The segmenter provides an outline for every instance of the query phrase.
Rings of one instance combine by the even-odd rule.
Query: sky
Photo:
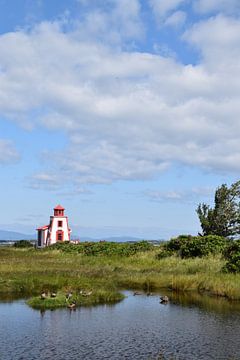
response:
[[[200,201],[212,204],[215,189],[223,183],[230,185],[239,179],[240,159],[240,0],[0,0],[0,162],[1,208],[0,229],[17,231],[33,234],[38,226],[48,223],[53,207],[59,203],[65,207],[74,235],[100,237],[128,235],[148,239],[164,239],[181,234],[196,234],[201,230],[195,209]]]

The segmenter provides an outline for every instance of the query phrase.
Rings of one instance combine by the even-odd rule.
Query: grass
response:
[[[26,303],[33,308],[43,310],[50,309],[52,310],[57,308],[66,307],[71,307],[74,303],[76,307],[79,306],[90,306],[100,304],[111,304],[120,301],[125,297],[122,293],[105,290],[96,290],[89,295],[85,295],[78,292],[74,292],[70,300],[67,300],[65,293],[61,291],[56,294],[56,297],[52,298],[49,293],[46,298],[42,300],[41,296],[37,296],[30,298]]]
[[[23,298],[34,297],[27,302],[32,306],[38,308],[52,308],[66,306],[64,294],[68,291],[75,293],[77,305],[90,305],[118,301],[122,299],[120,289],[139,289],[147,291],[162,289],[170,289],[180,292],[205,292],[212,295],[221,296],[234,300],[240,300],[240,274],[230,274],[222,273],[221,270],[225,262],[220,256],[213,256],[191,259],[181,259],[174,256],[157,260],[156,255],[159,251],[158,247],[148,251],[135,253],[129,256],[108,255],[98,256],[91,255],[87,256],[81,253],[65,253],[59,250],[52,250],[18,249],[10,247],[0,248],[0,298]],[[59,296],[55,299],[40,300],[41,291],[50,292],[57,292]],[[92,296],[84,298],[78,294],[82,291],[92,291]]]

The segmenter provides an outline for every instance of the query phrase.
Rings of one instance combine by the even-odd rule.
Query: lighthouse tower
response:
[[[49,225],[42,226],[37,229],[38,233],[38,237],[37,246],[39,247],[43,247],[51,245],[58,242],[69,241],[70,241],[70,237],[71,229],[69,228],[68,221],[68,217],[63,214],[65,210],[61,205],[57,205],[54,209],[54,215],[50,217],[50,221]]]

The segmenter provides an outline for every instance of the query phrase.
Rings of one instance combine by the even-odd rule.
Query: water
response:
[[[182,359],[187,360],[202,359],[227,360],[240,359],[240,306],[221,300],[204,297],[174,297],[168,305],[159,304],[159,295],[148,297],[144,295],[134,296],[131,292],[127,292],[128,297],[122,302],[112,306],[101,306],[74,310],[64,309],[41,313],[26,306],[23,300],[11,302],[0,303],[0,360],[39,360],[112,359]]]

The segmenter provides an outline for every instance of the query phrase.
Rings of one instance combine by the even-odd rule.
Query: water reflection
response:
[[[134,296],[132,292],[127,292],[127,298],[119,304],[109,306],[105,305],[91,308],[81,308],[74,311],[67,309],[42,312],[33,310],[25,305],[24,301],[0,304],[0,359],[34,360],[61,359],[67,360],[86,359],[145,359],[149,360],[158,359],[176,359],[180,360],[209,359],[227,360],[240,359],[240,342],[239,338],[240,326],[240,318],[239,305],[227,302],[223,299],[200,297],[196,294],[189,296],[173,294],[166,294],[171,297],[170,303],[162,306],[159,302],[159,293],[148,297],[144,295]]]
[[[232,301],[227,299],[223,297],[216,297],[210,296],[206,294],[201,294],[193,292],[185,293],[176,293],[172,292],[170,296],[173,303],[188,307],[192,307],[194,306],[205,310],[209,312],[215,312],[221,314],[231,314],[234,312],[240,313],[240,301]]]

